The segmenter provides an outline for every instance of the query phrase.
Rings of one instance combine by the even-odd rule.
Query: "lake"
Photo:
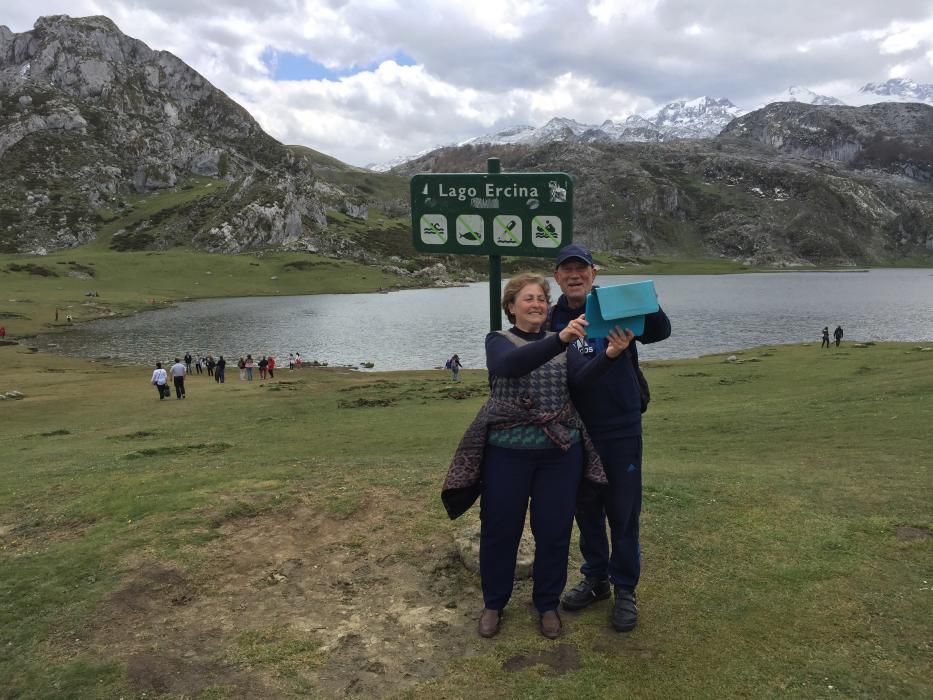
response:
[[[375,370],[423,369],[442,366],[447,357],[457,352],[466,368],[485,367],[483,338],[488,330],[488,287],[484,282],[463,287],[398,291],[387,294],[325,295],[221,299],[180,303],[174,307],[82,324],[63,334],[39,336],[39,348],[84,357],[104,357],[146,364],[190,353],[227,357],[274,355],[281,367],[290,352],[300,352],[303,360],[355,366],[373,361]],[[933,271],[926,269],[875,269],[870,271],[753,273],[736,275],[600,276],[598,282],[606,285],[654,279],[662,307],[672,320],[673,336],[660,344],[638,347],[644,359],[685,358],[764,345],[811,341],[819,345],[822,327],[844,326],[844,342],[875,340],[933,342]]]

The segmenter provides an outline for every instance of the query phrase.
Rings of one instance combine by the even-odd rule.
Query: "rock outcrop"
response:
[[[246,111],[177,57],[124,35],[108,17],[40,17],[32,31],[16,34],[0,26],[0,164],[6,176],[0,180],[0,248],[11,251],[33,251],[78,245],[93,239],[104,223],[132,211],[133,195],[207,185],[196,177],[217,179],[209,196],[193,196],[154,217],[138,217],[114,239],[115,247],[163,247],[183,243],[215,251],[236,252],[261,245],[314,250],[327,248],[325,211],[310,163],[266,134]]]
[[[858,107],[811,105],[796,103],[776,103],[734,120],[722,132],[722,137],[753,140],[773,148],[780,153],[809,159],[837,161],[853,165],[857,169],[876,167],[926,183],[933,182],[933,106],[917,103],[882,103]]]

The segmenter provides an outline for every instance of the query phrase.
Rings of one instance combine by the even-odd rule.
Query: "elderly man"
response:
[[[576,516],[584,562],[581,569],[584,579],[561,599],[566,610],[581,610],[594,602],[610,597],[610,583],[615,587],[615,602],[611,618],[613,627],[619,631],[629,631],[637,625],[637,610],[635,592],[640,574],[639,522],[642,492],[642,432],[641,413],[644,407],[636,345],[634,341],[616,360],[601,382],[585,389],[571,390],[571,396],[602,459],[609,483],[605,490],[592,498],[581,500]],[[565,247],[558,254],[554,276],[563,293],[550,311],[549,330],[559,331],[584,310],[587,294],[592,290],[597,273],[590,250],[574,243]],[[658,342],[671,336],[671,324],[661,309],[646,316],[644,332],[635,339],[643,343]],[[590,362],[605,348],[605,338],[587,338],[572,343],[567,352],[567,363]],[[605,533],[608,518],[610,537]]]
[[[184,381],[186,372],[186,367],[179,358],[175,357],[175,362],[170,369],[170,373],[172,377],[177,399],[180,400],[185,398],[186,394],[185,385]]]

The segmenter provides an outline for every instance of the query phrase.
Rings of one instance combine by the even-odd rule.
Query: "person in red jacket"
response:
[[[267,359],[267,369],[269,378],[274,378],[275,358],[270,355]]]

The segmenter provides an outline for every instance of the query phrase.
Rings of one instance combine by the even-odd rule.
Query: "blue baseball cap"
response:
[[[577,258],[591,266],[595,265],[591,253],[586,247],[576,244],[570,244],[561,249],[556,258],[555,268],[559,266],[566,261],[573,258]]]

